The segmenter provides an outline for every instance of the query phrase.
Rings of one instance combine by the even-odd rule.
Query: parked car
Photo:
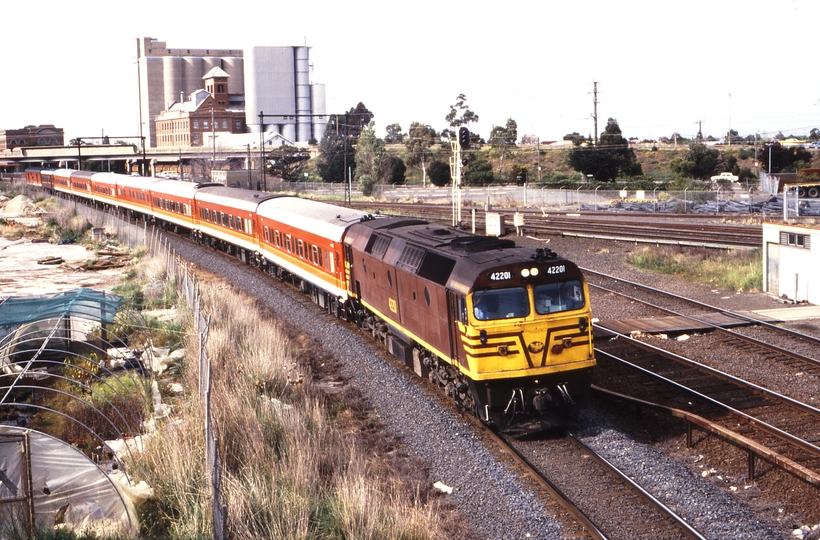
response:
[[[820,141],[814,141],[809,144],[809,148],[820,148]]]
[[[736,182],[740,179],[738,176],[733,174],[730,172],[722,172],[717,175],[710,177],[711,181],[716,182]]]

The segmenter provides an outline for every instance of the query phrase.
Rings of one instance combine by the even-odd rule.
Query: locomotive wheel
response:
[[[817,198],[820,194],[820,187],[815,186],[811,186],[813,187],[808,188],[807,193],[809,198]]]
[[[802,198],[806,197],[806,189],[803,187],[799,187],[798,190],[798,195],[801,199]]]

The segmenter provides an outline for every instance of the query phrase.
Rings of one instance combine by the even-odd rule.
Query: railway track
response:
[[[631,398],[683,412],[680,416],[693,415],[690,420],[704,419],[700,424],[703,429],[730,441],[748,451],[750,456],[749,477],[755,477],[754,458],[758,457],[781,468],[814,486],[820,487],[820,449],[817,445],[820,431],[820,410],[814,407],[683,357],[623,335],[596,348],[597,365],[595,379],[596,386],[615,394],[627,394]]]
[[[723,342],[727,348],[743,349],[751,359],[758,357],[769,366],[774,365],[790,366],[792,369],[820,377],[820,338],[778,326],[768,321],[747,314],[730,311],[659,289],[588,269],[582,268],[590,287],[611,294],[621,296],[630,301],[640,303],[665,315],[682,316],[704,327],[712,329],[723,337]],[[745,334],[741,331],[747,323],[755,324],[757,337]],[[723,322],[735,320],[737,327],[725,327],[716,321],[716,315],[724,317]],[[789,343],[789,348],[774,344],[773,341]],[[658,301],[665,302],[661,306]]]
[[[762,230],[760,225],[739,225],[724,223],[703,223],[703,221],[719,219],[715,216],[689,215],[660,216],[656,214],[631,213],[617,216],[594,213],[545,213],[540,210],[526,209],[507,209],[499,212],[507,215],[508,227],[513,213],[517,212],[523,215],[525,224],[523,228],[525,233],[539,235],[557,235],[609,239],[636,242],[721,248],[754,248],[762,246]],[[365,203],[355,202],[351,206],[362,210],[420,218],[435,222],[452,222],[452,207],[447,205],[392,203]],[[471,230],[474,224],[476,232],[484,231],[486,210],[480,208],[462,210],[460,223]]]
[[[704,539],[702,535],[656,497],[644,489],[602,456],[569,432],[563,432],[551,438],[540,438],[536,440],[517,440],[490,432],[491,437],[557,504],[553,514],[565,523],[569,520],[576,525],[565,529],[565,537],[604,539]]]

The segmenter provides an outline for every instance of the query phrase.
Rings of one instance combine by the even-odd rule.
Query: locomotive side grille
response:
[[[374,257],[383,258],[387,250],[392,238],[388,236],[376,234],[374,233],[368,241],[365,251],[372,254]]]
[[[406,245],[399,259],[397,264],[403,266],[407,267],[415,271],[420,265],[424,256],[425,250],[412,246]]]

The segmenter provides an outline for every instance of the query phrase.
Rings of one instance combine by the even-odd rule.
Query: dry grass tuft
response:
[[[390,472],[390,468],[355,444],[350,425],[338,425],[338,411],[330,411],[311,384],[305,354],[298,344],[289,340],[276,322],[268,319],[252,301],[217,284],[202,284],[203,309],[211,314],[208,347],[212,363],[212,411],[224,465],[223,498],[228,508],[228,526],[231,539],[278,538],[394,538],[415,539],[443,537],[435,508],[424,505],[414,486],[407,486]],[[191,396],[177,406],[176,420],[161,427],[159,435],[138,466],[157,494],[145,517],[156,523],[153,532],[144,527],[145,537],[195,538],[207,534],[211,525],[204,459],[203,409],[196,397],[197,363],[192,357],[180,377],[186,382]],[[191,336],[185,348],[191,352],[198,349],[196,336]]]

